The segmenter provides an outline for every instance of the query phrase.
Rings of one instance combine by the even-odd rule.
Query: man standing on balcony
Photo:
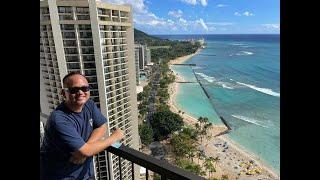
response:
[[[62,94],[65,99],[51,114],[45,128],[45,135],[41,149],[40,159],[41,165],[41,179],[49,180],[54,179],[94,179],[93,161],[92,156],[102,151],[109,146],[123,138],[123,133],[120,129],[116,129],[109,138],[104,137],[107,130],[106,119],[92,100],[89,100],[90,95],[88,81],[81,73],[70,73],[63,78],[63,87]]]

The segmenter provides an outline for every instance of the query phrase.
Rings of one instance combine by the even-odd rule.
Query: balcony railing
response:
[[[116,148],[111,146],[106,149],[108,153],[111,153],[119,157],[119,161],[120,179],[123,179],[121,171],[122,171],[121,164],[121,160],[125,159],[131,162],[131,166],[133,170],[134,164],[136,164],[146,169],[146,179],[148,180],[149,176],[148,178],[149,171],[151,171],[160,175],[162,180],[170,179],[171,180],[202,180],[206,179],[190,172],[184,170],[178,167],[172,165],[163,160],[159,160],[151,156],[138,151],[123,145],[122,145],[118,148]],[[134,172],[132,169],[132,177],[134,180]],[[108,162],[108,171],[110,171],[110,166]],[[110,174],[109,172],[109,179],[111,179]]]

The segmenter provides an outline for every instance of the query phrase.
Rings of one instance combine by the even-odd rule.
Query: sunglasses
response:
[[[63,89],[67,91],[71,94],[75,94],[79,92],[81,89],[82,92],[86,92],[90,90],[90,87],[88,86],[84,86],[80,87],[75,87],[65,88]]]

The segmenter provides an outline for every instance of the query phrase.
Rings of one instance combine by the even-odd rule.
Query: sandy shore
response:
[[[225,134],[214,138],[213,136],[218,134],[228,129],[223,125],[218,126],[213,126],[210,132],[213,138],[209,139],[211,140],[206,139],[202,142],[206,155],[215,157],[219,156],[220,161],[216,164],[216,168],[217,172],[214,173],[214,177],[221,177],[221,175],[228,175],[229,179],[253,180],[262,179],[266,179],[270,180],[279,179],[279,176],[269,168],[260,161],[258,157],[256,157],[250,153],[241,148],[229,138]],[[171,110],[179,114],[183,117],[184,122],[189,125],[194,125],[198,120],[185,112],[180,112],[175,102],[176,95],[179,91],[179,83],[173,82],[175,83],[170,84],[168,91],[169,91],[170,97],[168,101],[168,106],[169,104]],[[186,56],[180,57],[174,60],[170,61],[169,65],[180,63],[184,62],[199,52],[199,49],[196,53]],[[261,170],[261,173],[257,173],[253,175],[247,175],[246,172],[251,169]],[[174,74],[176,77],[176,81],[185,81],[182,77],[176,74]],[[195,162],[199,162],[198,161],[195,157]]]
[[[188,60],[189,59],[193,56],[200,52],[202,49],[198,49],[195,53],[188,55],[176,58],[177,59],[171,60],[170,60],[168,64],[169,66],[173,64],[181,64]]]

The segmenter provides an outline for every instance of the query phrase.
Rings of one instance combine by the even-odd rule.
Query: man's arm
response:
[[[97,141],[97,140],[101,140],[101,138],[105,136],[107,129],[107,125],[106,123],[102,125],[98,128],[94,129],[87,142],[87,143],[91,143]]]
[[[74,152],[74,156],[81,156],[90,157],[102,151],[117,141],[122,139],[124,135],[123,136],[123,132],[119,129],[116,129],[112,134],[112,135],[105,139],[96,141],[90,142],[85,143],[80,149]]]
[[[99,127],[95,129],[94,129],[87,142],[88,143],[92,143],[102,139],[106,134],[107,126],[107,124],[105,123]],[[80,164],[84,163],[87,158],[87,157],[83,155],[80,153],[72,152],[72,156],[70,157],[69,161],[75,164]]]

